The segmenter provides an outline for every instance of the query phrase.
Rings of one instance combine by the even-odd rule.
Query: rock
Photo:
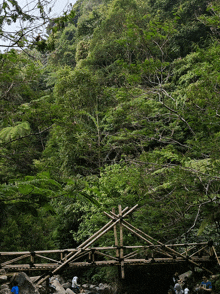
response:
[[[67,294],[76,294],[69,288],[67,288],[65,292]]]
[[[54,280],[58,280],[61,285],[65,283],[64,279],[59,275],[55,275],[53,276],[52,276],[50,280],[51,280],[51,282]]]
[[[5,288],[9,289],[9,286],[7,284],[3,284],[0,286],[0,290],[5,289]]]
[[[92,283],[89,287],[90,289],[94,289],[96,286],[97,285],[92,285]]]
[[[0,294],[10,294],[11,293],[10,289],[5,288],[5,289],[0,290]]]
[[[19,273],[14,277],[14,279],[18,284],[19,289],[20,293],[25,294],[39,294],[39,292],[38,290],[32,282],[30,278],[23,272]]]
[[[184,273],[180,275],[179,274],[180,280],[182,280],[183,281],[185,277],[190,278],[192,275],[192,271],[188,271]]]
[[[2,283],[3,281],[3,283],[7,281],[7,275],[0,275],[0,283]]]
[[[0,294],[10,294],[11,291],[10,290],[9,286],[6,284],[2,284],[0,288]]]
[[[65,290],[66,289],[71,287],[71,283],[69,282],[65,282],[67,283],[62,284],[62,286]]]
[[[111,287],[107,284],[100,283],[98,288],[98,292],[101,292],[103,294],[108,294],[112,293],[112,291]]]
[[[40,276],[34,276],[29,278],[31,279],[32,283],[35,283],[36,280],[40,278]]]
[[[48,293],[47,290],[46,286],[40,285],[39,284],[38,289],[39,293],[42,294],[47,294]]]
[[[65,289],[63,288],[58,280],[59,279],[54,279],[56,280],[52,280],[51,283],[52,287],[56,290],[55,291],[54,293],[65,294]]]

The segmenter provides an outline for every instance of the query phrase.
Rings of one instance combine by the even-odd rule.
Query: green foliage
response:
[[[7,127],[1,130],[0,133],[0,142],[8,142],[12,141],[12,140],[17,138],[24,137],[24,136],[29,134],[30,132],[30,126],[28,122],[21,122],[23,123],[18,123],[16,126],[12,127]]]
[[[28,49],[27,53],[35,59],[13,50],[0,56],[0,93],[2,102],[0,128],[1,147],[0,170],[0,214],[2,227],[0,232],[5,248],[9,243],[10,236],[4,234],[9,227],[19,248],[34,246],[29,237],[25,239],[24,232],[29,222],[37,221],[31,232],[37,238],[41,238],[48,247],[75,247],[105,224],[108,218],[102,213],[120,205],[124,208],[139,204],[138,208],[129,218],[130,222],[150,235],[163,242],[217,240],[219,229],[219,174],[220,168],[219,151],[220,125],[219,94],[220,84],[219,7],[218,3],[211,3],[207,6],[207,1],[189,0],[172,2],[167,0],[147,1],[136,0],[90,1],[85,0],[74,6],[72,12],[55,21],[47,30],[52,32],[47,40],[39,40],[43,53]],[[107,277],[113,281],[115,272],[90,270],[86,275],[97,282]],[[113,233],[109,232],[98,241],[99,245],[112,245]],[[141,240],[127,231],[124,242],[140,245]],[[52,223],[47,227],[48,239],[40,228],[48,220]],[[15,233],[20,225],[22,231]],[[52,47],[48,53],[49,43]]]

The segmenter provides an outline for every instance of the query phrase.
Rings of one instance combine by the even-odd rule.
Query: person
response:
[[[180,280],[178,272],[174,272],[176,273],[174,274],[172,280],[173,278],[173,283],[175,286],[176,282],[177,284],[179,280]]]
[[[15,294],[19,294],[19,289],[18,284],[15,280],[14,283],[14,285],[11,290],[11,292]]]
[[[174,292],[170,289],[168,289],[168,294],[172,294]]]
[[[175,285],[174,284],[174,289],[176,294],[182,294],[183,293],[182,288],[180,284],[180,280],[179,279]]]
[[[77,283],[78,277],[76,276],[74,276],[72,280],[72,289],[75,293],[79,293],[79,284]]]
[[[173,276],[172,275],[172,280],[170,282],[170,289],[171,289],[174,294],[175,292],[175,291],[174,287],[177,282],[178,284],[179,279],[179,275],[178,272],[175,272]]]
[[[202,279],[202,281],[200,285],[198,290],[199,290],[198,292],[203,294],[209,292],[213,291],[212,290],[212,283],[208,280],[206,276],[203,276]]]
[[[56,291],[56,287],[52,284],[52,280],[53,279],[49,278],[49,282],[50,292],[52,292]]]
[[[190,291],[187,283],[185,283],[185,285],[183,287],[183,294],[189,294]]]

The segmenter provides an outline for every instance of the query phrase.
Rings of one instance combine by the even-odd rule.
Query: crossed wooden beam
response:
[[[42,283],[47,280],[50,276],[55,274],[61,269],[74,259],[75,259],[80,256],[81,258],[82,256],[82,251],[86,249],[98,239],[111,229],[116,226],[116,224],[120,222],[121,225],[122,223],[122,218],[124,218],[134,210],[135,210],[138,205],[135,205],[134,207],[129,210],[127,206],[122,212],[120,205],[119,211],[119,215],[117,215],[115,219],[114,216],[109,222],[98,231],[89,238],[87,240],[77,247],[78,251],[75,253],[72,252],[68,254],[65,258],[66,258],[66,260],[54,270],[52,271],[50,275],[47,275],[39,279],[37,282],[38,285]],[[121,227],[120,226],[121,238],[120,237],[121,241],[123,237],[122,234]],[[122,263],[122,267],[123,269],[123,265]],[[87,254],[87,253],[88,252],[84,253]]]
[[[176,257],[187,261],[195,266],[199,267],[208,272],[212,274],[211,271],[203,267],[192,259],[195,254],[207,248],[208,247],[207,243],[204,243],[204,247],[199,250],[195,253],[189,255],[189,251],[193,248],[196,247],[197,243],[193,244],[191,248],[182,253],[177,251],[172,248],[174,244],[171,245],[166,245],[148,235],[139,229],[135,227],[125,220],[126,217],[137,208],[138,205],[136,205],[130,209],[127,206],[123,211],[120,204],[118,207],[118,214],[116,214],[114,208],[110,213],[104,212],[104,214],[110,218],[109,222],[99,230],[80,245],[76,248],[77,252],[75,251],[71,252],[67,255],[61,261],[62,263],[48,275],[43,275],[36,281],[38,285],[42,283],[55,274],[63,268],[68,264],[75,261],[89,253],[90,260],[94,263],[94,248],[89,251],[89,247],[102,236],[110,230],[113,229],[114,233],[116,253],[116,257],[103,253],[96,251],[95,252],[100,255],[110,258],[119,262],[121,269],[121,278],[123,279],[125,276],[124,267],[125,261],[134,256],[138,254],[138,250],[125,255],[124,256],[123,235],[123,229],[125,228],[148,244],[149,245],[144,247],[153,249],[151,258],[154,259],[153,252],[161,254],[166,256],[166,258],[172,258]],[[217,254],[213,245],[211,249],[212,249],[216,257],[220,266],[220,263]],[[126,246],[126,248],[136,248],[139,246]],[[117,225],[119,225],[119,238],[118,240]],[[108,249],[108,247],[98,248],[101,249]],[[175,244],[176,246],[180,245],[184,246],[184,244]]]

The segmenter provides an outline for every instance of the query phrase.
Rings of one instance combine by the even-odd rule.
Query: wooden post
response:
[[[35,254],[34,252],[31,252],[31,257],[30,266],[33,266],[34,262],[34,258]]]
[[[90,264],[92,261],[92,254],[90,250],[89,252],[89,258],[88,259]]]
[[[115,224],[113,228],[114,232],[115,246],[118,247],[118,241],[117,232],[117,228]],[[116,252],[116,257],[119,258],[119,251],[117,247]],[[113,207],[112,212],[115,213],[115,209]]]
[[[95,250],[92,250],[92,263],[96,262],[95,261]]]
[[[188,252],[187,249],[188,249],[186,244],[185,247],[185,252],[186,258],[188,256]]]
[[[120,223],[119,221],[120,231],[120,255],[121,271],[121,278],[123,279],[125,278],[124,267],[124,259],[123,255],[124,257],[123,246],[123,230],[122,221],[123,223],[122,216],[122,209],[120,204],[118,207],[119,213]]]

